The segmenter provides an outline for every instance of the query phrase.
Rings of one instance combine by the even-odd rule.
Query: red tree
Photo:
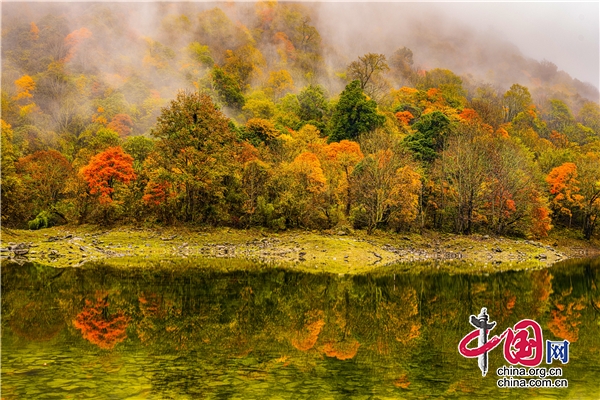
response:
[[[121,147],[111,147],[91,159],[90,163],[81,169],[81,173],[89,186],[91,194],[100,194],[100,203],[111,203],[114,190],[114,186],[115,182],[128,183],[136,178],[133,167],[133,159],[129,154],[125,153]]]
[[[107,127],[113,130],[119,134],[119,136],[124,137],[128,136],[132,132],[133,122],[130,116],[126,114],[116,114],[108,125]]]

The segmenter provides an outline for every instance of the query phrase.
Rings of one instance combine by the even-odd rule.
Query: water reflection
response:
[[[183,262],[180,266],[125,269],[98,264],[82,269],[57,269],[33,264],[2,266],[2,398],[269,398],[419,398],[425,396],[456,398],[477,394],[495,398],[529,397],[538,393],[551,398],[595,398],[600,391],[597,377],[600,370],[600,292],[598,288],[600,261],[569,261],[549,269],[480,275],[438,272],[398,273],[392,269],[374,275],[344,276],[302,273],[274,268],[222,272],[211,268],[192,268]],[[460,357],[456,345],[472,328],[468,322],[469,314],[477,314],[484,305],[501,331],[526,317],[542,324],[544,338],[571,340],[571,362],[563,367],[569,389],[497,390],[495,369],[506,364],[500,351],[490,352],[490,373],[483,379],[475,360]]]

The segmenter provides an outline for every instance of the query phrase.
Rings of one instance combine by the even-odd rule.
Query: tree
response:
[[[302,90],[297,96],[299,107],[299,116],[303,121],[310,122],[312,121],[321,122],[328,112],[329,106],[325,95],[325,91],[321,85],[309,85]]]
[[[88,165],[81,169],[81,173],[88,184],[91,194],[98,194],[100,203],[105,204],[112,203],[115,184],[119,182],[125,184],[133,181],[136,177],[133,167],[133,159],[130,155],[125,153],[121,147],[111,147],[92,158]]]
[[[406,137],[405,142],[410,150],[415,154],[415,158],[426,163],[431,163],[437,158],[438,152],[443,149],[445,140],[451,128],[451,124],[450,120],[446,115],[439,111],[435,111],[430,113],[425,114],[416,122],[412,126],[415,131],[414,133]]]
[[[258,72],[260,71],[259,67],[264,65],[265,61],[260,51],[250,44],[248,44],[234,50],[227,50],[225,53],[225,61],[223,66],[223,70],[235,78],[240,84],[242,88],[246,87],[250,82],[251,78]]]
[[[34,80],[29,75],[25,75],[18,79],[14,81],[16,88],[17,86],[17,91],[13,99],[16,100],[32,98],[34,96],[31,92],[35,90],[36,85]]]
[[[377,104],[372,100],[367,99],[362,90],[360,81],[356,80],[346,86],[340,97],[339,101],[334,110],[331,121],[331,133],[329,137],[329,142],[337,142],[345,139],[350,140],[357,140],[359,135],[370,131],[382,125],[385,121],[385,117],[377,113]]]
[[[552,207],[556,215],[562,214],[569,216],[569,227],[570,225],[574,210],[581,205],[583,198],[579,193],[581,189],[579,185],[581,183],[577,180],[578,174],[576,164],[569,162],[553,169],[546,178],[546,181],[549,185],[549,191],[552,196],[551,201]]]
[[[205,45],[201,45],[200,43],[196,42],[191,42],[186,49],[190,57],[195,61],[206,67],[211,67],[215,64],[211,54],[209,47]]]
[[[358,80],[360,83],[360,88],[364,91],[367,87],[370,81],[378,74],[389,70],[385,55],[381,54],[368,53],[362,56],[359,56],[358,61],[353,61],[348,67],[347,75],[352,80]]]
[[[456,131],[447,141],[447,147],[442,156],[443,161],[442,172],[446,184],[448,188],[448,197],[454,204],[454,223],[456,232],[466,234],[472,233],[472,229],[483,202],[483,192],[487,166],[486,151],[491,132],[491,127],[483,125],[477,121],[463,120],[457,127]]]
[[[348,67],[347,71],[347,75],[350,80],[356,80],[360,81],[360,86],[363,91],[373,98],[377,99],[389,88],[389,84],[383,79],[382,74],[390,70],[387,63],[385,55],[381,54],[368,53],[363,56],[360,56],[357,61],[352,62]]]
[[[578,121],[585,126],[590,128],[594,131],[596,136],[600,136],[600,106],[599,104],[589,101],[585,102],[579,112]]]
[[[26,192],[21,180],[17,174],[15,165],[17,160],[18,154],[13,144],[14,134],[11,126],[0,118],[1,130],[1,151],[0,155],[1,159],[0,168],[1,173],[0,178],[0,193],[1,199],[0,203],[1,209],[1,220],[3,225],[13,226],[23,222],[28,212],[26,208],[25,196]]]
[[[543,190],[538,183],[539,172],[533,161],[533,154],[527,150],[525,146],[512,140],[508,137],[494,134],[493,138],[487,141],[488,146],[485,147],[486,173],[485,190],[482,190],[485,201],[482,212],[485,216],[485,222],[497,234],[505,234],[509,231],[520,234],[532,233],[536,237],[544,237],[550,228],[549,211],[546,206]]]
[[[478,114],[481,118],[483,122],[488,124],[497,129],[503,122],[504,118],[504,114],[502,106],[502,100],[495,88],[490,85],[484,85],[477,88],[475,97],[471,101],[471,106]]]
[[[125,152],[133,157],[134,161],[134,167],[137,172],[142,169],[143,164],[148,156],[151,154],[154,148],[154,141],[146,137],[142,136],[132,136],[127,138],[123,145],[123,148]]]
[[[235,156],[238,145],[235,135],[230,129],[228,118],[218,110],[207,95],[180,91],[167,107],[162,110],[156,125],[150,133],[159,140],[155,143],[155,154],[152,167],[155,175],[170,183],[177,197],[178,206],[177,215],[184,220],[195,221],[207,218],[218,218],[218,209],[226,190],[225,177],[232,176],[236,167]]]
[[[258,141],[259,142],[267,143],[280,135],[280,133],[275,127],[271,121],[259,118],[250,118],[247,122],[245,127],[248,135],[248,139],[252,142]]]
[[[300,154],[290,163],[282,163],[280,169],[272,172],[267,191],[270,195],[258,199],[258,209],[263,218],[266,225],[274,228],[283,229],[287,227],[308,227],[313,228],[322,227],[326,221],[325,208],[326,204],[325,195],[328,188],[326,178],[320,161],[316,154],[309,151],[305,151]]]
[[[414,220],[417,216],[419,200],[419,195],[421,188],[421,177],[401,156],[390,149],[378,151],[365,157],[354,169],[352,183],[357,205],[360,209],[357,219],[363,219],[369,234],[381,223],[390,222],[398,228]]]
[[[563,101],[556,99],[551,99],[550,102],[551,109],[548,116],[548,127],[551,129],[556,130],[563,133],[568,127],[575,124],[575,120],[569,108]],[[569,139],[573,141],[570,137]]]
[[[597,224],[600,213],[600,156],[596,153],[590,152],[580,157],[577,164],[577,168],[579,179],[580,192],[578,192],[582,197],[581,201],[583,216],[583,224],[582,228],[584,236],[587,240],[591,239]]]
[[[282,70],[270,72],[265,91],[272,93],[272,98],[279,99],[288,92],[294,89],[294,83],[291,74],[287,70],[283,69]]]
[[[345,215],[349,216],[352,202],[351,187],[350,183],[352,174],[356,166],[364,157],[362,152],[358,143],[352,141],[342,140],[343,141],[330,143],[325,150],[328,160],[333,163],[336,170],[339,168],[343,173],[343,178],[337,189],[343,192],[345,187]]]
[[[270,178],[271,172],[271,167],[266,163],[258,159],[253,159],[246,162],[244,165],[242,173],[242,189],[246,197],[246,201],[244,203],[244,211],[249,217],[249,222],[253,222],[259,205],[259,199],[264,200],[266,193],[266,186]]]
[[[34,209],[34,214],[44,211],[51,211],[51,208],[60,200],[64,198],[66,185],[64,184],[72,177],[72,167],[68,160],[56,150],[50,150],[46,151],[39,151],[20,159],[17,165],[17,171],[21,179],[33,201]]]
[[[393,72],[403,80],[412,83],[414,83],[416,75],[415,71],[413,69],[413,53],[408,47],[404,47],[396,50],[390,59],[391,68]]]
[[[504,95],[505,118],[504,119],[505,122],[510,122],[515,116],[521,112],[526,111],[528,107],[532,105],[532,99],[528,89],[525,87],[518,84],[513,84],[510,88]]]
[[[217,66],[214,66],[212,70],[212,77],[215,89],[219,95],[221,101],[226,105],[233,108],[240,109],[244,106],[245,102],[240,83],[232,76]]]
[[[430,89],[438,89],[445,101],[453,107],[460,107],[466,102],[465,98],[466,92],[462,85],[463,83],[461,78],[449,70],[436,68],[432,70],[425,72],[425,76],[420,77],[417,83],[416,88],[422,91],[427,91]]]
[[[130,116],[126,114],[116,114],[111,121],[107,126],[107,128],[111,129],[119,134],[119,136],[124,137],[128,136],[131,132],[133,127],[133,122]]]

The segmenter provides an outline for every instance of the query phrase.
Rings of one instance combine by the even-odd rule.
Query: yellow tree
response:
[[[368,155],[356,166],[352,175],[352,184],[353,190],[359,210],[355,218],[366,225],[369,235],[380,223],[391,223],[397,230],[407,223],[413,222],[417,215],[419,195],[421,188],[421,177],[408,163],[406,157],[388,148],[379,150],[374,153]]]
[[[600,157],[598,153],[590,152],[580,157],[577,170],[579,174],[580,188],[579,194],[582,196],[581,203],[583,214],[583,233],[585,238],[589,240],[592,236],[594,232],[600,212]]]
[[[294,83],[292,78],[290,74],[287,70],[283,69],[282,70],[276,71],[271,72],[268,79],[266,91],[272,94],[275,99],[278,99],[282,97],[288,92],[294,90]]]
[[[583,196],[580,193],[580,183],[577,179],[578,176],[577,167],[574,163],[568,162],[553,169],[546,178],[551,196],[551,205],[556,215],[562,214],[569,217],[569,225],[570,227],[574,209],[582,205]]]
[[[359,144],[353,141],[343,140],[339,142],[333,142],[326,146],[325,151],[328,160],[332,168],[336,172],[341,172],[341,179],[338,179],[336,190],[344,197],[345,211],[345,215],[349,217],[352,201],[350,181],[350,177],[355,167],[364,157]]]

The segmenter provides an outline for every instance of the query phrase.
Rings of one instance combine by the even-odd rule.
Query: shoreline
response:
[[[600,252],[598,244],[580,240],[548,238],[540,241],[475,234],[468,236],[430,232],[423,234],[379,232],[370,236],[363,232],[316,232],[293,230],[278,233],[256,229],[168,227],[170,228],[139,228],[124,226],[107,229],[83,224],[83,226],[61,226],[35,231],[2,229],[2,260],[12,259],[18,262],[30,261],[57,267],[78,267],[90,261],[107,261],[119,265],[142,265],[149,262],[169,259],[220,258],[279,263],[308,271],[353,274],[367,272],[378,267],[402,263],[437,261],[458,261],[453,268],[458,272],[480,271],[482,267],[495,271],[529,268],[534,265],[540,269],[566,259],[599,256]],[[23,255],[15,258],[15,247],[21,247]]]

